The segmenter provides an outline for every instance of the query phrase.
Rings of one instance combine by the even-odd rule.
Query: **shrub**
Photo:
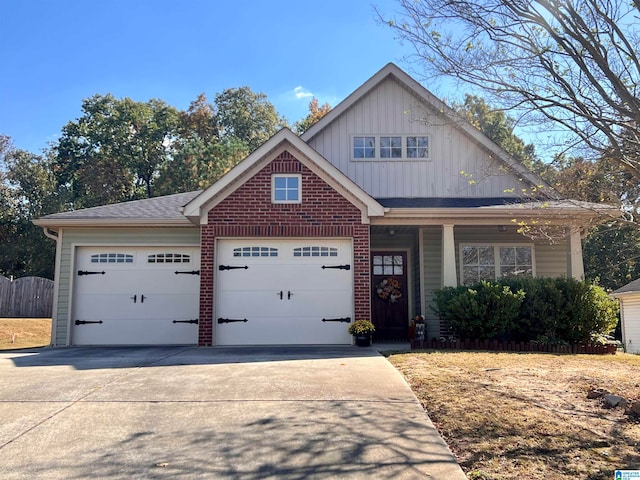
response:
[[[523,291],[514,292],[507,286],[483,281],[471,287],[452,287],[436,292],[436,301],[437,311],[444,320],[448,322],[457,335],[470,338],[487,339],[508,335],[513,329],[519,314],[520,305],[525,295]]]
[[[489,339],[507,339],[519,341],[537,341],[555,343],[566,343],[587,342],[594,336],[609,333],[615,326],[618,319],[618,303],[609,298],[604,290],[596,284],[563,277],[557,278],[530,278],[504,279],[498,282],[481,282],[470,287],[447,287],[436,291],[435,310],[445,322],[449,323],[457,335],[468,338]]]

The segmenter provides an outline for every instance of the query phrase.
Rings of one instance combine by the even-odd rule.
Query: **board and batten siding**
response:
[[[620,297],[621,307],[622,335],[626,353],[640,354],[640,292],[625,295]]]
[[[57,309],[54,313],[55,319],[55,330],[52,334],[52,344],[58,346],[67,345],[69,333],[72,302],[71,295],[71,287],[73,276],[71,269],[73,264],[74,246],[125,246],[129,245],[160,246],[164,245],[179,246],[193,245],[199,247],[199,228],[192,228],[67,228],[62,230],[62,243],[59,268]]]
[[[309,144],[374,198],[407,197],[498,197],[517,196],[507,190],[515,188],[518,192],[520,183],[517,177],[500,169],[500,164],[492,159],[489,153],[450,121],[446,121],[436,112],[428,107],[414,94],[393,78],[387,78],[338,117],[333,123],[309,140]],[[429,135],[430,153],[428,160],[351,160],[352,135],[413,135]]]
[[[428,339],[439,336],[440,330],[440,320],[433,310],[434,303],[435,291],[441,288],[442,284],[442,231],[441,227],[428,227],[421,230],[423,260],[423,292],[424,296],[422,313],[425,317],[426,329],[426,334]]]
[[[504,244],[511,245],[524,244],[529,245],[534,244],[535,271],[536,277],[568,277],[568,253],[566,243],[547,244],[535,243],[530,239],[517,233],[514,227],[506,232],[499,232],[496,227],[484,227],[456,226],[454,230],[456,261],[456,272],[459,283],[460,279],[460,245]],[[426,227],[421,229],[423,272],[423,298],[424,314],[426,318],[427,332],[430,338],[439,336],[440,330],[440,324],[439,319],[433,311],[434,301],[434,291],[442,287],[442,227]]]

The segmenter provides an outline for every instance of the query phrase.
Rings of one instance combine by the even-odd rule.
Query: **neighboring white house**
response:
[[[622,334],[622,340],[626,353],[640,354],[640,278],[622,287],[613,292],[611,296],[618,299],[620,303],[621,326]]]
[[[350,344],[347,326],[353,319],[372,318],[380,340],[406,339],[409,319],[420,313],[427,318],[427,337],[439,336],[444,327],[430,309],[434,291],[440,287],[514,275],[583,277],[581,234],[595,216],[594,210],[559,198],[553,190],[395,65],[388,64],[300,137],[284,128],[208,189],[45,216],[35,222],[57,241],[55,298],[52,343],[58,345],[117,344],[188,344],[211,345],[269,344]],[[536,241],[518,234],[518,222],[548,224],[564,229],[565,238],[558,242]]]

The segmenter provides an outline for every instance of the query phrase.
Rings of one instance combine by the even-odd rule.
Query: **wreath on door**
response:
[[[402,297],[402,292],[400,289],[400,285],[399,281],[391,277],[390,277],[383,280],[376,285],[376,290],[377,296],[381,299],[390,303],[396,303],[398,299]]]

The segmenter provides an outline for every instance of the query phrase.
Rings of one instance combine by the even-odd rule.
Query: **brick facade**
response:
[[[219,237],[325,237],[352,238],[354,250],[353,254],[355,318],[370,318],[370,284],[369,261],[370,234],[369,225],[363,224],[361,211],[301,163],[289,151],[285,151],[208,212],[208,224],[201,226],[201,253],[199,346],[215,345],[215,327],[213,323],[214,305],[214,293],[215,239]],[[271,199],[271,176],[275,173],[293,173],[301,175],[302,202],[298,204],[272,204]]]

